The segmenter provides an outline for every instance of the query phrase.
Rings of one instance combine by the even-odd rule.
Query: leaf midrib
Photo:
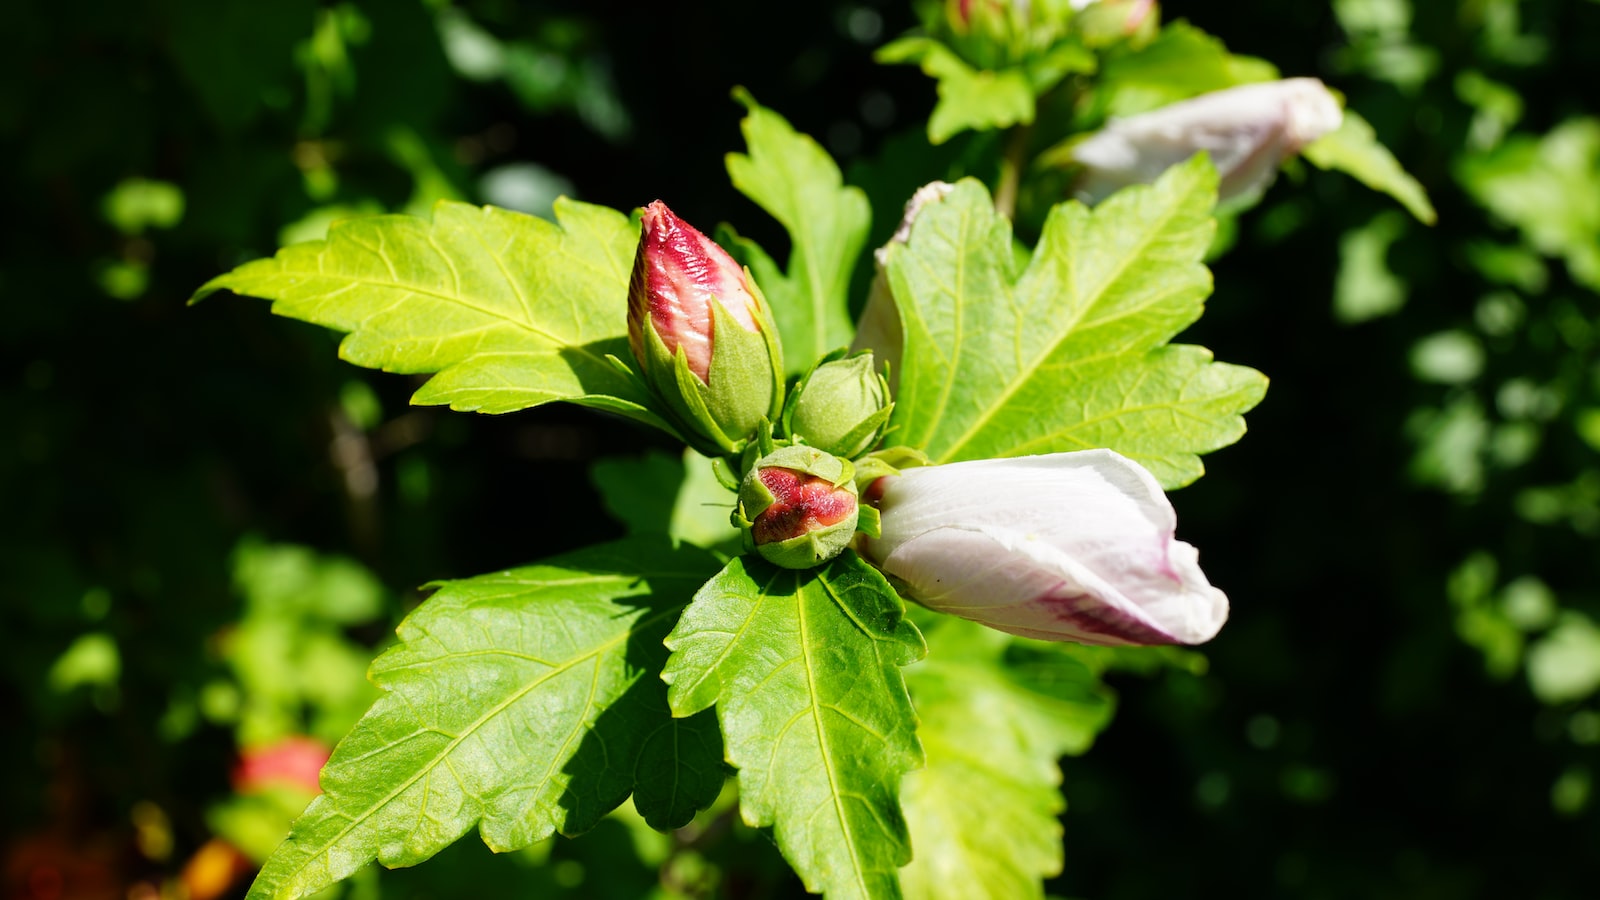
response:
[[[429,777],[441,763],[446,763],[453,750],[485,724],[540,685],[592,658],[596,658],[662,619],[681,610],[682,606],[674,606],[637,620],[625,630],[587,652],[553,668],[497,704],[460,733],[422,769],[357,816],[349,816],[345,827],[330,839],[322,843],[315,854],[281,876],[280,884],[291,881],[311,866],[313,862],[324,857],[355,828],[371,818],[424,777]],[[479,821],[488,811],[483,809],[478,816]],[[582,731],[581,725],[573,731]],[[281,890],[274,896],[282,896]]]
[[[948,462],[1008,404],[1010,399],[1034,378],[1042,364],[1071,336],[1085,318],[1104,298],[1108,290],[1120,281],[1135,261],[1143,258],[1158,236],[1163,236],[1170,225],[1187,207],[1191,192],[1187,192],[1168,207],[1165,215],[1159,217],[1157,226],[1148,229],[1134,251],[1127,253],[1101,282],[1090,302],[1082,303],[1061,326],[1057,337],[1043,346],[1043,350],[1021,368],[1000,394],[985,406],[983,411],[951,446],[940,454],[939,462]],[[1069,252],[1065,265],[1066,275],[1069,279],[1078,268],[1075,242],[1069,242]],[[1012,286],[1020,287],[1025,285],[1034,265],[1041,265],[1036,256],[1029,268]],[[1099,225],[1099,216],[1091,213],[1088,230]]]

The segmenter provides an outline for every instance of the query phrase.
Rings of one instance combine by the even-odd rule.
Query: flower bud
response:
[[[1074,187],[1077,197],[1092,204],[1127,185],[1152,182],[1166,169],[1204,150],[1220,175],[1219,202],[1253,199],[1270,184],[1282,163],[1312,141],[1338,128],[1343,118],[1339,103],[1319,79],[1296,78],[1225,89],[1113,122],[1071,148],[1070,158],[1084,168]]]
[[[667,405],[671,418],[694,448],[711,457],[739,453],[763,420],[775,420],[782,403],[782,360],[776,334],[767,306],[752,278],[724,249],[678,217],[659,200],[645,208],[629,291],[628,326],[630,347],[647,383]]]
[[[791,395],[783,413],[783,425],[787,434],[801,439],[807,445],[846,459],[853,459],[871,450],[879,440],[892,410],[887,380],[875,371],[872,351],[864,351],[844,358],[823,361],[803,377]]]
[[[834,558],[848,545],[856,529],[860,513],[853,477],[855,468],[845,460],[804,445],[781,447],[754,463],[740,486],[734,520],[744,533],[746,545],[779,567],[798,569],[814,567]]]
[[[862,555],[901,585],[907,595],[926,606],[1025,637],[1103,645],[1197,643],[1213,638],[1227,618],[1228,600],[1201,572],[1195,547],[1174,539],[1176,516],[1160,487],[1145,469],[1110,450],[1093,450],[1028,457],[977,461],[907,469],[899,475],[878,479],[863,494],[881,515],[879,536],[860,541]]]
[[[1099,2],[1077,5],[1082,10],[1072,23],[1085,44],[1093,49],[1131,40],[1139,45],[1153,38],[1159,29],[1159,12],[1155,0],[1099,0]]]

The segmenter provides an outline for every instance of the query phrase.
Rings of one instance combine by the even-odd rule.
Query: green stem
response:
[[[1022,171],[1027,162],[1027,149],[1032,128],[1031,124],[1012,128],[1007,136],[1005,148],[1001,163],[1000,179],[995,191],[994,200],[996,211],[1008,219],[1014,219]]]

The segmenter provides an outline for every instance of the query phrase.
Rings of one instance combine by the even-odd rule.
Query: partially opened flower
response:
[[[866,494],[881,513],[881,537],[861,540],[862,553],[923,605],[1025,637],[1106,645],[1199,643],[1213,638],[1227,618],[1228,600],[1201,572],[1195,547],[1174,539],[1176,516],[1160,487],[1145,469],[1108,449],[959,463],[911,469],[877,481]]]
[[[1221,90],[1124,119],[1112,120],[1105,128],[1073,146],[1069,156],[1084,168],[1073,189],[1084,202],[1098,202],[1124,186],[1153,182],[1164,170],[1205,150],[1221,176],[1218,201],[1252,197],[1271,183],[1280,165],[1312,141],[1340,127],[1343,114],[1338,102],[1319,79],[1295,78]]]

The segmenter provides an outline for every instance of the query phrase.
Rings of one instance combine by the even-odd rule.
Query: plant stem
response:
[[[1008,219],[1014,220],[1022,170],[1027,163],[1027,148],[1032,126],[1024,125],[1011,129],[1007,136],[1005,148],[1001,163],[1000,179],[995,191],[994,200],[996,211]]]

